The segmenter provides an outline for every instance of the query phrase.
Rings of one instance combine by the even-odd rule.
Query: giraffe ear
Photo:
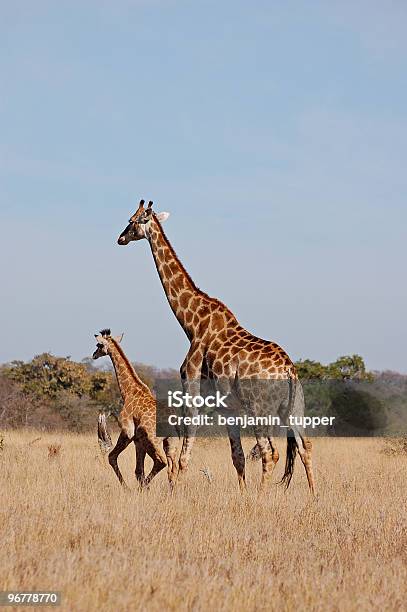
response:
[[[123,338],[124,334],[122,333],[121,335],[114,337],[114,340],[118,343],[120,344]]]
[[[99,334],[94,334],[95,338],[99,344],[103,343],[103,337]]]
[[[170,213],[168,212],[160,212],[156,214],[156,218],[161,222],[165,222],[168,218],[170,215]]]

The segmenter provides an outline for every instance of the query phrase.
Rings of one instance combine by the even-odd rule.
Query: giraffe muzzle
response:
[[[121,234],[118,239],[117,241],[119,245],[127,245],[128,243],[127,239],[125,235]]]

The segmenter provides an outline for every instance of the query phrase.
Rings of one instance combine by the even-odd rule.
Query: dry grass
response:
[[[390,455],[405,455],[407,458],[407,435],[402,437],[394,438],[385,438],[385,444],[383,450],[384,453]]]
[[[250,493],[243,498],[239,493],[226,441],[197,441],[190,473],[170,497],[163,472],[147,492],[136,492],[133,473],[134,449],[130,446],[121,457],[121,466],[134,491],[128,494],[121,490],[110,468],[101,457],[95,436],[42,434],[34,446],[29,444],[36,433],[6,433],[4,449],[0,454],[0,523],[2,527],[0,589],[62,590],[64,611],[120,610],[297,610],[402,610],[407,594],[406,484],[407,458],[381,454],[382,440],[315,440],[315,463],[320,497],[311,502],[302,468],[297,464],[293,483],[287,494],[274,485],[266,495],[257,491],[260,464],[248,464]],[[49,446],[60,446],[61,451],[49,459]],[[199,470],[208,468],[212,482]],[[251,441],[244,443],[247,452]]]

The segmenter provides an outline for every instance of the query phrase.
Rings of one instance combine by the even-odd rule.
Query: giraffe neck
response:
[[[201,301],[207,297],[194,283],[186,271],[164,233],[163,229],[157,219],[153,216],[149,230],[148,239],[158,273],[168,301],[177,319],[190,339],[193,335],[193,328],[186,316],[187,307],[192,298],[197,298]]]
[[[141,380],[138,376],[119,345],[115,340],[110,339],[109,346],[109,353],[116,375],[117,380],[122,397],[124,400],[128,392],[134,394],[136,390],[143,391],[145,392],[148,388]]]

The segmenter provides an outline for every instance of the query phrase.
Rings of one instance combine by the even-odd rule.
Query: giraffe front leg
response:
[[[197,429],[196,425],[190,425],[188,424],[183,427],[184,434],[183,439],[179,461],[179,469],[180,473],[185,473],[189,464],[195,439]],[[184,395],[188,394],[194,397],[200,394],[200,381],[186,381],[183,385]],[[190,407],[184,407],[183,415],[189,417],[195,417],[198,413],[198,409],[192,406]]]
[[[232,459],[233,463],[238,475],[239,486],[242,493],[246,491],[245,468],[245,458],[241,442],[240,431],[240,426],[235,425],[233,426],[228,425],[227,427],[231,450]]]
[[[146,452],[145,444],[143,441],[135,439],[134,442],[136,454],[136,460],[135,475],[140,488],[142,488],[144,484],[145,478],[144,464],[145,460]]]
[[[212,365],[213,369],[219,371],[223,368],[224,375],[220,376],[212,372],[215,383],[215,387],[221,396],[227,397],[227,410],[219,410],[219,414],[228,414],[228,416],[237,416],[242,410],[241,399],[232,394],[236,373],[236,369],[233,363],[229,364],[226,368],[219,363],[214,362]],[[240,429],[240,425],[232,425],[226,424],[231,450],[232,461],[237,473],[240,491],[243,493],[247,490],[245,472],[245,457],[241,442]]]
[[[201,374],[204,356],[203,348],[200,344],[196,345],[192,344],[188,353],[180,369],[180,371],[184,395],[189,394],[192,398],[200,394],[200,390]],[[196,426],[192,425],[185,425],[183,441],[179,462],[179,469],[181,473],[186,471],[188,467],[196,434]],[[184,406],[184,416],[194,416],[198,414],[198,410],[192,406],[190,407]]]

